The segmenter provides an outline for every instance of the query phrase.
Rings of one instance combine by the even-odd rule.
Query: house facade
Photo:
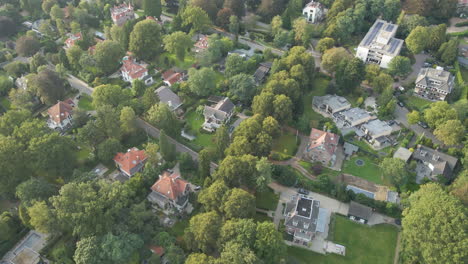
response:
[[[206,35],[197,35],[196,37],[196,41],[193,48],[193,51],[197,53],[201,52],[207,49],[208,49],[209,43],[209,37]]]
[[[116,165],[120,171],[128,177],[131,177],[142,170],[147,160],[146,154],[144,150],[140,150],[135,147],[131,149],[128,149],[126,153],[117,153],[113,159]]]
[[[318,2],[312,1],[305,5],[302,12],[308,23],[315,23],[319,22],[323,19],[324,15],[325,14],[323,5]]]
[[[292,197],[291,201],[286,204],[285,217],[285,223],[284,221],[286,232],[294,236],[294,243],[306,244],[310,242],[318,232],[324,233],[325,229],[327,216],[326,210],[320,207],[320,202],[309,197],[301,195],[297,195]]]
[[[164,210],[169,210],[174,209],[179,212],[184,210],[189,203],[189,199],[190,187],[188,182],[181,178],[181,176],[177,173],[172,173],[165,171],[154,184],[151,188],[151,192],[147,197],[150,202],[155,205]]]
[[[458,163],[458,159],[454,157],[439,151],[422,145],[418,145],[411,157],[418,162],[416,170],[418,175],[416,176],[421,180],[424,178],[428,178],[432,180],[437,180],[437,175],[442,175],[447,178],[451,178],[456,167]]]
[[[68,99],[63,101],[60,101],[56,104],[48,109],[48,114],[49,118],[47,122],[48,127],[52,129],[58,129],[63,130],[67,128],[71,127],[73,119],[72,112],[73,114],[73,109],[75,105],[72,99]]]
[[[122,4],[112,7],[110,10],[113,23],[119,26],[122,26],[126,21],[131,20],[135,18],[134,9],[134,8],[130,3],[126,4],[127,3],[122,3]]]
[[[147,67],[147,64],[143,63],[139,63],[131,56],[125,56],[122,61],[121,74],[123,80],[128,82],[132,82],[135,80],[141,80],[147,85],[151,85],[153,82],[153,78],[149,75]]]
[[[310,133],[309,142],[303,153],[303,157],[313,162],[319,162],[328,167],[334,165],[336,160],[336,153],[338,145],[339,140],[339,136],[333,133],[323,131],[313,128]]]
[[[422,98],[427,99],[433,101],[442,101],[446,99],[447,95],[451,93],[453,89],[454,85],[454,76],[450,72],[446,71],[441,67],[437,67],[436,69],[430,68],[423,68],[421,69],[415,82],[415,88],[414,93]]]
[[[202,126],[204,130],[211,132],[214,131],[225,123],[229,121],[234,111],[235,106],[227,96],[217,102],[214,106],[204,106],[204,116],[205,120]]]
[[[398,56],[402,48],[404,40],[394,38],[399,26],[380,19],[377,19],[357,48],[356,57],[360,58],[363,62],[376,64],[383,68],[388,68],[390,62],[394,57]]]

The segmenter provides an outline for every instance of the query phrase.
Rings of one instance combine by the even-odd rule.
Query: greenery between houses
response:
[[[262,192],[258,191],[255,195],[256,199],[256,207],[260,209],[266,210],[275,211],[277,207],[279,199],[279,195],[275,194],[273,190],[271,188],[267,188],[266,190]]]

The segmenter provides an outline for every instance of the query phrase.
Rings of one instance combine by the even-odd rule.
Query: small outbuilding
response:
[[[399,147],[395,153],[394,153],[393,157],[396,158],[403,160],[404,162],[408,162],[408,161],[411,157],[412,156],[412,152],[408,149],[403,147]]]
[[[351,201],[349,208],[348,215],[348,217],[352,220],[360,222],[364,224],[366,224],[369,220],[372,214],[372,208],[363,205],[355,202]]]

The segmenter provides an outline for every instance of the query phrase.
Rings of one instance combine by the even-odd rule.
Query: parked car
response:
[[[397,103],[400,107],[404,107],[404,103],[400,101]]]
[[[396,122],[394,120],[390,120],[386,123],[389,123],[387,124],[391,126],[394,125]]]
[[[418,125],[425,129],[428,129],[429,127],[427,124],[427,123],[420,121],[419,120]]]
[[[309,191],[305,189],[301,188],[299,188],[298,191],[299,194],[308,195],[309,193]]]

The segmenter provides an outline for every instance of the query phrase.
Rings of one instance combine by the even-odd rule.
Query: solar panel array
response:
[[[375,27],[373,27],[371,32],[367,34],[369,35],[368,36],[364,44],[366,46],[367,46],[372,43],[375,38],[383,26],[384,24],[384,23],[380,21],[376,23]]]
[[[389,24],[386,28],[385,30],[388,32],[392,32],[394,28],[394,25],[393,24]]]
[[[390,49],[389,47],[388,52],[393,53],[394,53],[398,46],[399,48],[400,44],[400,42],[403,40],[396,39],[392,39],[390,43]]]

